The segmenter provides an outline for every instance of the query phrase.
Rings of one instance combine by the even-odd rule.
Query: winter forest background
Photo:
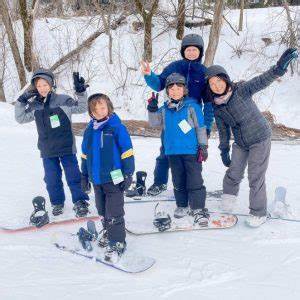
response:
[[[32,71],[39,66],[52,69],[57,77],[58,92],[72,93],[72,72],[79,70],[90,84],[89,94],[98,91],[110,94],[119,114],[125,119],[146,120],[146,100],[151,92],[146,86],[138,64],[142,58],[148,58],[154,71],[159,72],[170,62],[180,58],[180,41],[184,34],[193,32],[203,35],[206,49],[204,63],[208,66],[215,62],[226,67],[233,80],[246,80],[260,73],[276,62],[280,54],[288,47],[299,47],[300,18],[299,13],[298,0],[288,1],[213,1],[185,0],[153,1],[131,0],[75,0],[53,1],[44,0],[36,1],[1,0],[0,39],[0,101],[13,102],[19,94],[19,90],[26,85]],[[256,100],[261,110],[271,112],[276,121],[290,127],[299,128],[300,104],[298,97],[300,92],[299,77],[299,60],[289,69],[289,75],[284,77],[282,81],[257,95]],[[74,121],[88,121],[87,113]]]

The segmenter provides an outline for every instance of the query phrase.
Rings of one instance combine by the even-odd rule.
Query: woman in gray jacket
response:
[[[248,175],[250,190],[249,200],[250,202],[250,215],[246,220],[246,224],[252,227],[258,227],[266,221],[267,217],[267,200],[265,180],[265,176],[269,160],[271,144],[271,129],[268,122],[261,113],[252,99],[252,95],[268,86],[277,78],[285,74],[290,63],[294,59],[298,57],[297,49],[291,48],[285,51],[275,66],[264,73],[248,81],[237,83],[232,83],[226,71],[223,67],[215,65],[208,68],[206,73],[206,77],[208,84],[208,96],[212,102],[214,107],[214,112],[217,128],[219,133],[221,156],[223,163],[228,169],[223,180],[223,192],[221,204],[221,210],[231,212],[236,201],[239,190],[239,186],[244,174],[245,169],[248,163]],[[232,148],[232,152],[231,159],[229,155],[231,131],[233,134],[234,142]]]

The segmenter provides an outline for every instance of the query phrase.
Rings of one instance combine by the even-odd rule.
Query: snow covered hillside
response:
[[[146,86],[139,70],[139,63],[143,50],[143,32],[134,33],[131,22],[136,21],[136,17],[129,17],[127,23],[113,32],[113,65],[108,65],[108,43],[106,35],[101,35],[92,46],[92,47],[78,57],[78,61],[72,63],[70,67],[62,68],[57,79],[59,90],[70,93],[72,88],[71,71],[78,70],[89,80],[90,87],[89,93],[100,91],[111,95],[118,112],[125,119],[146,119],[146,100],[149,96],[150,90]],[[245,10],[245,17],[244,30],[238,37],[226,22],[224,23],[215,62],[222,65],[227,69],[233,80],[249,79],[267,69],[276,62],[285,47],[279,43],[286,29],[286,15],[282,7]],[[38,20],[35,24],[36,51],[44,67],[49,67],[60,57],[68,52],[97,29],[98,19],[74,18],[64,20],[47,18]],[[270,110],[276,117],[277,121],[291,127],[300,128],[300,104],[299,97],[300,93],[299,74],[295,73],[295,76],[287,75],[267,89],[255,96],[261,110]],[[160,20],[154,17],[153,24],[153,70],[160,72],[169,62],[180,58],[179,53],[180,43],[175,36],[175,30],[171,30],[161,34],[167,26]],[[11,63],[8,69],[9,78],[5,83],[7,100],[13,100],[18,89],[15,70]],[[239,15],[239,10],[232,10],[226,13],[226,18],[237,29]],[[186,28],[186,33],[196,32],[202,35],[207,46],[210,27],[206,26],[201,32],[198,27],[192,31]],[[291,7],[293,19],[295,15],[299,20],[299,7]],[[261,38],[271,38],[273,43],[266,47]],[[76,117],[76,120],[88,121],[88,115]],[[242,55],[238,58],[237,51],[242,51]],[[163,92],[160,98],[163,101]]]
[[[64,252],[58,251],[51,243],[51,236],[58,231],[77,232],[80,224],[53,228],[38,232],[11,235],[0,233],[0,299],[8,300],[41,299],[125,299],[226,299],[247,300],[274,299],[297,299],[300,289],[298,283],[300,275],[300,223],[272,220],[258,229],[250,229],[245,226],[243,217],[239,217],[239,221],[235,228],[224,230],[188,232],[139,237],[127,236],[128,248],[155,258],[157,263],[148,271],[135,275],[130,275]],[[0,132],[1,136],[0,153],[0,173],[1,183],[0,204],[0,226],[15,227],[26,225],[32,210],[31,199],[37,195],[47,196],[44,186],[42,164],[36,146],[37,136],[34,124],[20,126],[14,121],[13,108],[10,104],[0,104]],[[300,221],[299,183],[300,173],[300,145],[284,143],[273,142],[267,179],[268,196],[271,204],[276,186],[285,186],[287,190],[287,201],[294,216]],[[146,170],[149,176],[147,181],[148,185],[152,183],[152,173],[160,143],[159,139],[145,138],[133,138],[137,170]],[[209,149],[209,159],[204,168],[205,183],[208,191],[220,189],[225,169],[222,165],[216,140],[210,140]],[[152,218],[154,204],[126,204],[126,220],[137,220],[141,222]],[[247,213],[248,197],[247,180],[243,181],[239,198],[238,212]],[[70,194],[68,192],[65,216],[73,216]],[[218,200],[207,199],[208,209],[217,209]],[[160,204],[171,212],[174,208],[174,203]],[[172,195],[171,182],[166,195]],[[90,209],[95,213],[93,200]],[[81,138],[77,138],[77,145],[80,146]]]

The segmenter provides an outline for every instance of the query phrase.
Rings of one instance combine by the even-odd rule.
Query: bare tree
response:
[[[158,4],[159,0],[153,0],[150,5],[149,3],[150,8],[148,10],[146,9],[144,4],[142,4],[141,0],[134,0],[136,7],[138,11],[141,15],[143,19],[144,25],[144,59],[149,62],[153,61],[152,60],[152,20],[153,16],[156,12],[158,7]]]
[[[182,39],[184,35],[185,17],[185,0],[178,0],[178,5],[177,22],[177,30],[176,37],[177,39],[182,40]]]
[[[240,12],[239,25],[239,29],[237,30],[242,31],[243,31],[243,18],[244,14],[245,0],[240,0]]]
[[[22,22],[24,35],[24,62],[26,69],[30,72],[34,69],[38,67],[37,60],[34,56],[33,51],[33,28],[35,16],[36,15],[39,3],[39,0],[32,0],[31,6],[28,5],[26,0],[19,0],[19,4],[20,14]]]
[[[111,2],[107,5],[105,11],[102,6],[102,5],[99,4],[97,0],[93,0],[95,1],[93,2],[97,10],[100,14],[105,31],[106,35],[108,36],[109,42],[108,49],[109,47],[109,64],[113,64],[112,50],[113,46],[113,40],[111,32],[111,17],[113,12],[114,2],[114,1]]]
[[[18,75],[20,82],[22,88],[26,85],[26,75],[24,66],[21,57],[20,51],[17,42],[16,36],[14,31],[9,8],[7,4],[6,0],[0,0],[0,12],[2,16],[2,20],[6,30],[10,46],[13,56],[15,64],[17,69]]]
[[[6,37],[6,33],[3,27],[2,28],[2,24],[0,24],[0,102],[6,102],[6,99],[4,89],[4,80],[7,64],[7,47],[5,41]]]
[[[205,59],[204,64],[205,66],[209,66],[213,63],[218,44],[222,25],[223,18],[224,4],[224,0],[216,0],[215,4],[214,11],[213,23],[210,30],[209,41],[208,46],[205,53]]]

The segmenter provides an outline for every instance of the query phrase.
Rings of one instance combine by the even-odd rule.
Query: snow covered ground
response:
[[[121,272],[70,254],[59,251],[51,244],[51,236],[58,231],[76,232],[80,225],[71,225],[53,228],[44,231],[11,235],[0,233],[0,299],[6,300],[31,299],[162,299],[274,299],[297,299],[300,292],[299,282],[300,272],[300,223],[271,220],[259,229],[249,229],[244,224],[244,218],[240,217],[237,226],[230,230],[189,232],[140,237],[127,236],[128,247],[156,259],[156,264],[148,271],[135,275],[126,274]],[[0,226],[15,227],[27,224],[32,209],[31,198],[37,195],[47,196],[44,185],[42,164],[36,146],[37,135],[34,124],[20,126],[14,121],[13,107],[7,104],[0,104],[0,175],[1,181],[0,204]],[[268,195],[271,203],[276,186],[284,186],[288,189],[287,200],[296,217],[300,220],[299,184],[300,172],[300,145],[274,142],[267,177]],[[145,138],[133,138],[137,170],[146,170],[149,175],[147,183],[152,184],[152,172],[160,144],[159,139]],[[204,168],[205,183],[209,192],[220,188],[225,169],[221,163],[216,140],[210,140],[209,151],[209,159]],[[141,220],[152,217],[154,204],[126,204],[126,219],[131,220]],[[237,211],[247,213],[248,186],[246,178],[242,184]],[[73,216],[70,195],[68,192],[66,215]],[[206,205],[211,209],[217,209],[218,201],[208,200]],[[167,209],[173,209],[175,203],[166,203]],[[93,201],[91,201],[92,212],[95,212]],[[167,193],[172,194],[171,183]],[[78,148],[82,138],[77,138]]]

